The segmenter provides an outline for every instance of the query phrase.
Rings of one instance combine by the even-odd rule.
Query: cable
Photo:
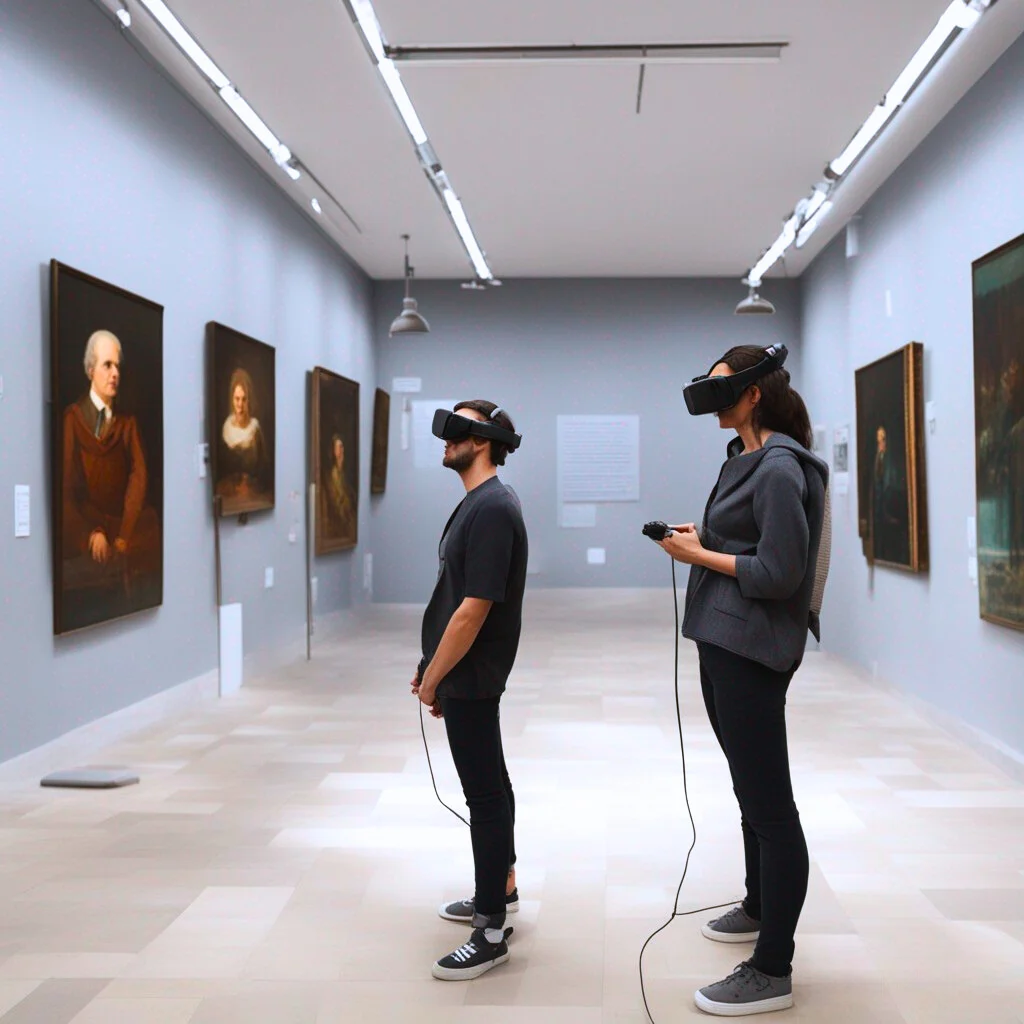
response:
[[[421,732],[429,770],[433,788],[436,796],[440,804],[469,828],[469,823],[464,817],[444,802],[438,791],[426,736],[423,715],[423,704],[420,700],[419,705],[419,713]]]
[[[688,782],[684,740],[682,727],[679,683],[680,627],[675,559],[670,559],[671,563],[675,620],[674,692],[678,732],[683,775],[684,798],[692,834],[692,840],[685,859],[683,871],[677,889],[672,913],[668,919],[647,938],[641,949],[639,957],[639,973],[641,992],[646,1013],[651,1024],[655,1023],[648,1004],[643,975],[643,956],[650,942],[677,918],[732,906],[739,901],[735,900],[726,903],[680,912],[679,901],[682,889],[688,870],[691,856],[697,841],[697,834],[688,793]]]

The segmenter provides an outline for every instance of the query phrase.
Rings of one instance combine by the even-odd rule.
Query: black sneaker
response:
[[[439,916],[444,919],[462,923],[471,924],[475,911],[474,899],[470,898],[443,905],[438,909]],[[505,909],[506,913],[513,913],[518,911],[519,907],[518,891],[516,887],[511,894],[506,895],[506,904]]]
[[[459,981],[475,979],[495,967],[505,963],[510,959],[508,940],[513,932],[512,927],[503,929],[503,939],[497,943],[489,943],[482,928],[473,929],[470,940],[433,964],[431,973],[435,979],[450,981]]]

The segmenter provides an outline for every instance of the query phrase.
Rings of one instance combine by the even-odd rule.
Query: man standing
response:
[[[98,330],[88,338],[83,363],[90,390],[65,410],[63,426],[63,538],[64,576],[69,619],[77,625],[89,624],[90,616],[109,617],[156,603],[150,590],[158,592],[161,554],[159,522],[155,510],[146,503],[148,480],[145,455],[136,417],[114,411],[120,386],[122,351],[118,338],[108,330]]]
[[[433,964],[432,975],[442,980],[470,980],[509,960],[506,912],[519,909],[514,874],[514,797],[503,757],[498,707],[516,656],[520,636],[528,551],[526,530],[518,497],[497,478],[497,468],[521,442],[508,415],[489,401],[471,401],[458,404],[453,414],[438,411],[433,432],[446,441],[443,464],[458,473],[467,493],[445,526],[439,549],[440,566],[437,582],[422,623],[422,659],[411,689],[436,717],[443,717],[452,754],[468,806],[475,871],[475,897],[441,907],[441,917],[473,925],[470,940]]]

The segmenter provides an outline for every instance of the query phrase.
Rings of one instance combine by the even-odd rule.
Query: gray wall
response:
[[[0,215],[4,243],[0,253],[0,374],[5,382],[0,411],[0,760],[35,746],[76,726],[215,668],[217,636],[209,481],[197,479],[193,451],[203,436],[204,328],[209,319],[223,322],[277,347],[277,509],[240,527],[229,521],[224,528],[225,600],[243,602],[246,650],[300,641],[304,635],[305,601],[303,532],[306,471],[306,372],[319,363],[360,381],[373,397],[372,285],[187,101],[120,38],[118,31],[89,0],[5,0],[0,7],[0,135],[5,140]],[[165,597],[161,609],[60,639],[52,638],[49,510],[48,262],[52,257],[163,304],[165,397]],[[361,598],[361,558],[359,552],[320,560],[319,611],[332,611]],[[29,540],[13,539],[13,486],[31,484],[33,532]],[[372,401],[365,401],[362,421],[364,481],[368,472]],[[274,566],[277,586],[263,590],[263,570]],[[290,545],[287,533],[297,520],[299,541]],[[368,501],[364,498],[362,528],[366,537]]]
[[[733,344],[784,342],[792,347],[799,330],[798,288],[790,282],[775,283],[766,292],[779,306],[775,317],[735,317],[732,309],[744,293],[737,281],[707,280],[506,281],[504,287],[483,292],[464,291],[454,283],[416,281],[414,293],[432,328],[430,335],[388,339],[386,330],[401,307],[401,285],[379,285],[376,294],[379,383],[390,390],[393,376],[422,377],[422,399],[489,398],[507,408],[525,438],[521,450],[510,457],[501,477],[515,486],[523,501],[531,543],[531,587],[662,586],[670,582],[667,558],[639,532],[644,521],[657,518],[675,521],[699,519],[723,458],[726,439],[711,417],[696,421],[686,413],[680,387]],[[442,467],[415,469],[412,449],[400,450],[401,395],[392,398],[391,451],[387,495],[374,501],[375,601],[426,602],[436,576],[436,544],[447,517],[464,492],[456,475]],[[596,529],[565,529],[558,526],[556,496],[556,416],[560,414],[639,414],[641,425],[641,502],[599,506]],[[607,565],[587,566],[586,548],[606,547]],[[794,351],[791,365],[799,381],[799,353]]]
[[[860,255],[847,261],[841,239],[829,248],[804,276],[804,376],[812,405],[830,409],[829,424],[854,423],[854,370],[914,339],[925,344],[925,398],[936,402],[936,430],[926,434],[931,571],[921,577],[880,568],[871,574],[862,556],[856,528],[856,496],[836,501],[835,564],[823,616],[826,647],[870,669],[877,663],[878,675],[1024,753],[1024,635],[980,620],[977,588],[968,577],[967,519],[975,514],[972,288],[971,261],[1024,231],[1024,193],[1020,169],[1024,164],[1024,40],[1016,43],[862,211]],[[885,292],[890,291],[892,315],[887,315]]]

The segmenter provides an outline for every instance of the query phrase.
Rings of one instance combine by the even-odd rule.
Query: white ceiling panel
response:
[[[514,4],[464,0],[374,0],[379,20],[391,46],[787,42],[779,62],[753,65],[657,65],[646,68],[641,113],[636,113],[638,66],[525,65],[448,67],[400,64],[406,87],[497,276],[740,276],[774,237],[797,199],[809,192],[934,25],[949,0],[776,0],[613,2],[609,0],[522,0]],[[411,254],[420,277],[471,277],[469,262],[341,0],[168,0],[172,8],[271,127],[337,199],[360,228],[345,235],[343,246],[375,278],[401,276],[403,231],[412,235]]]

